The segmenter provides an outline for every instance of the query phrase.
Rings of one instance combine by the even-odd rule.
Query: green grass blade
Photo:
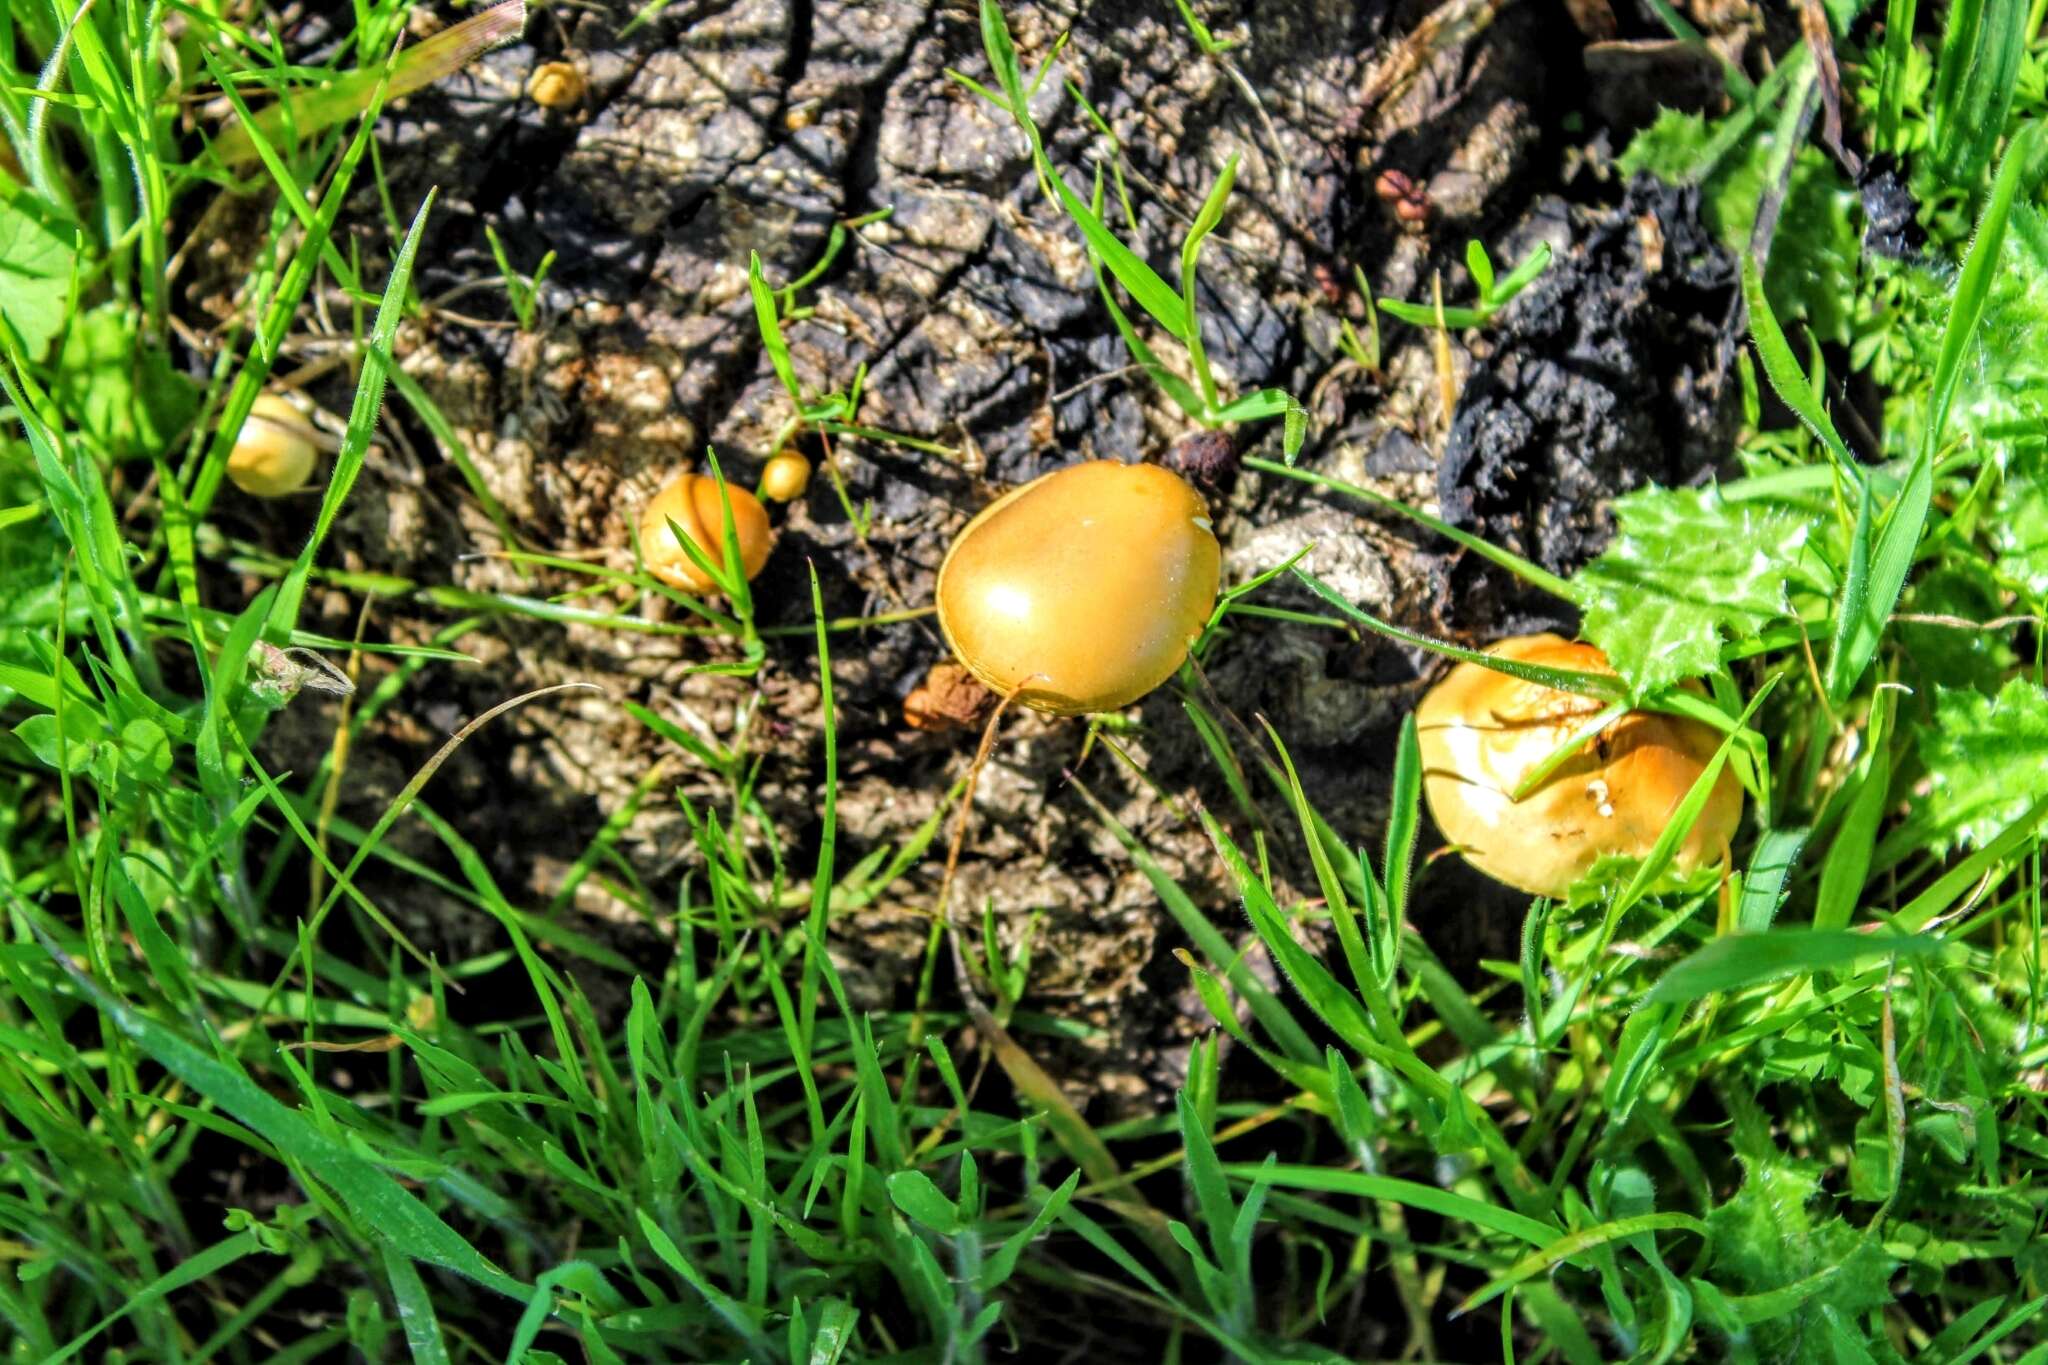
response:
[[[1227,1271],[1233,1262],[1230,1241],[1238,1210],[1207,1130],[1185,1090],[1176,1092],[1176,1108],[1185,1158],[1184,1174],[1195,1195],[1195,1204],[1208,1237],[1209,1247],[1214,1263]]]
[[[404,1254],[459,1274],[497,1292],[521,1299],[528,1288],[484,1258],[473,1246],[395,1179],[316,1127],[304,1115],[282,1104],[225,1056],[210,1055],[173,1030],[119,1000],[85,974],[47,932],[34,912],[10,890],[7,894],[19,923],[41,941],[46,951],[100,1009],[153,1060],[331,1188],[365,1227],[376,1229]]]
[[[449,1365],[450,1359],[446,1349],[432,1298],[411,1259],[399,1252],[386,1241],[380,1244],[381,1258],[410,1354],[415,1365]]]
[[[1008,102],[1009,111],[1020,120],[1027,118],[1026,95],[1020,65],[1008,27],[998,0],[980,0],[979,20],[984,49],[991,67]]]
[[[1609,674],[1532,664],[1450,644],[1410,632],[1383,621],[1355,606],[1310,572],[1298,565],[1292,570],[1309,588],[1354,621],[1389,638],[1459,661],[1473,663],[1501,673],[1558,690],[1610,700],[1621,700],[1623,685],[1621,680]]]
[[[1853,482],[1864,482],[1863,473],[1834,426],[1805,372],[1797,361],[1771,307],[1754,255],[1744,254],[1741,275],[1742,288],[1750,322],[1751,338],[1767,380],[1781,399],[1817,437],[1839,471]]]
[[[1663,1230],[1686,1230],[1703,1237],[1709,1236],[1708,1226],[1692,1216],[1678,1213],[1648,1213],[1573,1232],[1518,1262],[1505,1274],[1490,1282],[1461,1303],[1454,1313],[1460,1315],[1471,1311],[1526,1280],[1549,1271],[1589,1250],[1609,1243]]]
[[[1254,1163],[1224,1163],[1223,1170],[1232,1177],[1249,1180],[1263,1173],[1273,1186],[1388,1201],[1465,1223],[1542,1248],[1554,1244],[1562,1230],[1556,1225],[1460,1193],[1403,1179],[1351,1171],[1329,1166],[1280,1163],[1270,1168]]]
[[[1734,922],[1737,932],[1760,932],[1769,928],[1787,889],[1787,883],[1798,862],[1811,830],[1804,826],[1771,829],[1759,840],[1744,878]]]
[[[1942,340],[1922,444],[1898,496],[1888,510],[1877,540],[1862,620],[1880,625],[1859,629],[1844,646],[1839,672],[1830,668],[1845,690],[1853,687],[1874,657],[1883,624],[1892,614],[1918,553],[1933,495],[1934,464],[1966,359],[1980,340],[1978,336],[2013,207],[2041,136],[2042,124],[2029,124],[2008,146],[1964,264]]]
[[[1880,73],[1874,140],[1879,150],[1896,154],[1902,150],[1898,133],[1904,98],[1904,84],[1917,10],[1917,0],[1888,0],[1885,19],[1885,35],[1879,69]]]
[[[126,1299],[121,1307],[75,1338],[55,1354],[45,1358],[44,1365],[58,1365],[77,1356],[101,1333],[127,1314],[161,1300],[177,1290],[215,1274],[261,1248],[255,1232],[243,1232],[196,1253],[183,1260]]]
[[[1140,257],[1123,244],[1047,161],[1042,170],[1062,205],[1084,235],[1087,245],[1146,312],[1163,328],[1183,343],[1187,341],[1188,313],[1179,295]]]
[[[1874,657],[1876,643],[1886,624],[1885,619],[1873,616],[1869,609],[1874,494],[1868,481],[1864,481],[1859,488],[1857,516],[1851,534],[1848,564],[1836,613],[1836,631],[1830,651],[1824,687],[1828,702],[1836,709],[1843,706],[1860,677],[1850,675],[1856,660]]]
[[[1907,958],[1940,956],[1948,946],[1942,939],[1928,936],[1835,929],[1783,928],[1756,934],[1730,934],[1704,946],[1668,970],[1643,998],[1643,1005],[1681,1003],[1791,977],[1851,966],[1871,959],[1892,956]]]
[[[1579,601],[1575,588],[1566,580],[1517,555],[1410,506],[1363,487],[1330,476],[1250,456],[1243,461],[1245,467],[1330,488],[1408,518],[1510,572],[1532,586],[1569,602]]]
[[[1552,257],[1552,248],[1548,242],[1539,242],[1529,253],[1500,283],[1497,293],[1487,291],[1496,308],[1511,300],[1535,281],[1550,264]]]
[[[758,252],[749,252],[748,282],[758,331],[776,374],[793,401],[801,408],[806,402],[803,389],[796,376],[786,341],[782,334],[779,315],[772,292],[767,284]]]
[[[1887,806],[1891,783],[1891,755],[1877,724],[1873,724],[1871,737],[1874,748],[1860,782],[1823,861],[1813,920],[1816,929],[1839,929],[1849,925],[1863,890],[1878,834]]]
[[[1673,809],[1667,824],[1625,888],[1617,895],[1606,911],[1606,923],[1610,932],[1623,915],[1655,887],[1669,868],[1679,845],[1690,832],[1714,790],[1744,727],[1783,675],[1769,677],[1752,698],[1739,719],[1735,730],[1727,734],[1679,804]]]
[[[526,24],[525,0],[504,0],[397,54],[387,65],[350,71],[314,89],[291,93],[248,125],[238,124],[224,131],[212,144],[223,165],[238,166],[256,158],[252,128],[274,144],[294,129],[301,140],[363,111],[372,102],[381,82],[387,104],[463,68],[480,55],[516,37]]]
[[[1189,351],[1191,365],[1201,386],[1205,411],[1213,413],[1219,406],[1219,398],[1202,343],[1197,306],[1196,270],[1203,241],[1220,222],[1235,180],[1239,163],[1238,153],[1233,152],[1205,200],[1182,244],[1180,255],[1183,328],[1181,335]]]
[[[1123,847],[1153,887],[1165,907],[1192,942],[1247,1003],[1258,1022],[1290,1058],[1312,1064],[1321,1054],[1284,1003],[1271,993],[1245,963],[1241,954],[1188,894],[1078,777],[1071,779],[1075,791]]]
[[[1482,243],[1477,238],[1468,240],[1465,255],[1467,267],[1481,299],[1491,297],[1496,281],[1494,267]]]
[[[2048,816],[2048,798],[2041,799],[2010,824],[1997,838],[1974,854],[1946,870],[1939,878],[1885,921],[1900,933],[1916,934],[1934,918],[1945,913],[1991,871],[2004,867],[2033,841],[2035,828]]]
[[[1116,299],[1104,272],[1102,258],[1090,247],[1090,257],[1100,295],[1120,336],[1138,364],[1168,395],[1179,408],[1192,419],[1202,421],[1205,411],[1203,400],[1186,380],[1164,365],[1133,326]]]
[[[1948,182],[1967,189],[1975,185],[1990,160],[2004,129],[2015,92],[2016,76],[2027,45],[2030,0],[1952,0],[1938,58],[1933,96],[1933,163]]]
[[[362,369],[342,446],[317,514],[314,530],[279,587],[265,631],[273,643],[282,644],[295,626],[317,553],[335,523],[363,465],[381,408],[387,373],[392,366],[391,343],[405,311],[417,249],[436,194],[431,190],[422,202],[395,259],[370,337],[362,355]]]
[[[1420,826],[1422,764],[1416,720],[1412,711],[1404,719],[1398,740],[1387,826],[1382,876],[1390,920],[1397,929],[1405,917],[1413,856]]]
[[[1929,460],[1945,434],[1950,407],[1972,349],[1980,343],[1979,329],[1995,277],[2014,204],[2024,190],[2045,125],[2029,122],[2015,135],[2006,150],[1979,221],[1957,285],[1936,366],[1923,448]]]

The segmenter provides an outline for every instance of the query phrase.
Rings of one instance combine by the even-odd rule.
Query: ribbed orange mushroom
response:
[[[1597,698],[1551,689],[1467,662],[1458,665],[1428,693],[1416,714],[1426,798],[1440,829],[1471,864],[1498,880],[1535,895],[1562,897],[1603,856],[1646,857],[1720,745],[1721,735],[1701,722],[1657,712],[1629,711],[1610,723],[1518,802],[1512,795],[1533,770],[1606,705]],[[1697,821],[1675,852],[1675,871],[1686,876],[1721,856],[1740,821],[1743,794],[1732,772],[1724,767]],[[1613,672],[1599,648],[1541,633],[1502,641],[1487,652],[1502,658],[1587,672]]]
[[[723,513],[718,482],[710,477],[685,472],[672,480],[650,500],[643,512],[640,529],[641,551],[648,570],[666,583],[699,594],[717,592],[717,585],[693,562],[670,527],[673,521],[715,566],[724,564]],[[730,503],[744,577],[750,581],[760,572],[772,548],[773,537],[765,509],[754,495],[729,483],[725,490]]]

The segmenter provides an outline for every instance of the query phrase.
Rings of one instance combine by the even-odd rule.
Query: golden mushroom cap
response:
[[[670,481],[650,500],[643,512],[640,529],[642,554],[648,570],[667,584],[695,593],[717,592],[717,585],[699,569],[682,548],[669,524],[679,526],[715,566],[723,564],[723,518],[718,481],[708,476],[685,472]],[[772,533],[765,509],[754,495],[731,483],[726,484],[745,579],[752,580],[760,572],[772,548]]]
[[[788,502],[802,496],[806,489],[812,473],[812,466],[806,457],[794,449],[784,449],[769,459],[763,469],[759,485],[759,496],[771,501]]]
[[[1209,617],[1218,592],[1221,556],[1202,497],[1180,477],[1158,466],[1096,461],[1056,470],[1001,497],[968,523],[954,542],[939,572],[936,595],[941,628],[959,661],[992,690],[1005,695],[1019,690],[1022,704],[1054,714],[1083,714],[1124,708],[1171,677]]]
[[[1605,705],[1601,700],[1520,680],[1473,663],[1461,663],[1427,694],[1416,713],[1425,797],[1440,829],[1475,867],[1498,880],[1534,895],[1561,897],[1603,856],[1646,857],[1720,744],[1721,735],[1701,722],[1657,712],[1631,711],[1611,723],[1519,802],[1510,796],[1530,772]],[[1676,851],[1675,868],[1684,877],[1721,856],[1740,820],[1743,793],[1732,772],[1724,767],[1696,823]],[[1612,674],[1607,658],[1597,647],[1541,634],[1505,640],[1487,651],[1495,656],[1548,666]]]
[[[571,62],[558,60],[544,63],[534,69],[527,84],[527,93],[540,106],[551,109],[567,108],[581,102],[586,92],[587,82],[581,70]]]
[[[318,459],[317,431],[300,411],[281,396],[265,393],[257,397],[237,437],[227,465],[227,477],[242,491],[258,497],[279,497],[298,491],[308,483]]]

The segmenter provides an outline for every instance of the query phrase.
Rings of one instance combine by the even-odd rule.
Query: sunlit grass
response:
[[[0,906],[0,1321],[19,1360],[543,1360],[970,1361],[1072,1348],[1163,1359],[1351,1359],[1363,1330],[1409,1359],[2045,1360],[2041,1195],[2048,1158],[2040,822],[2048,817],[2047,544],[2048,420],[2034,351],[2048,252],[2036,170],[2041,83],[1996,78],[2044,59],[2025,6],[1957,6],[1916,39],[1907,2],[1872,35],[1835,35],[1854,125],[1893,152],[1930,210],[1929,260],[1857,273],[1839,338],[1803,283],[1748,269],[1743,478],[1617,499],[1615,544],[1577,574],[1557,574],[1316,466],[1255,457],[1247,468],[1487,561],[1574,609],[1617,670],[1531,678],[1714,725],[1752,813],[1725,869],[1674,889],[1661,876],[1697,801],[1644,861],[1528,909],[1509,957],[1455,960],[1416,911],[1434,878],[1413,723],[1390,738],[1385,829],[1335,828],[1294,765],[1287,720],[1231,715],[1200,672],[1270,619],[1466,657],[1458,646],[1347,602],[1296,555],[1226,592],[1167,713],[1210,759],[1215,803],[1155,787],[1157,812],[1213,855],[1182,878],[1109,803],[1100,765],[1050,793],[1144,878],[1207,1031],[1170,1105],[1110,1124],[1053,1061],[1091,1032],[1033,993],[1045,946],[1005,939],[986,905],[930,925],[908,998],[864,1010],[840,969],[857,911],[924,903],[957,784],[914,829],[855,858],[841,844],[834,660],[925,605],[832,619],[814,568],[807,605],[762,622],[743,578],[702,599],[651,581],[628,546],[608,560],[536,543],[491,496],[460,435],[391,357],[434,203],[386,204],[389,257],[342,250],[343,207],[368,178],[379,103],[451,64],[426,43],[395,59],[407,5],[367,3],[329,71],[300,68],[263,21],[114,0],[16,10],[0,53],[0,351]],[[435,776],[479,732],[569,701],[513,675],[361,824],[343,797],[383,725],[412,714],[507,621],[669,640],[735,700],[718,730],[614,698],[657,755],[545,893],[508,885]],[[1192,423],[1289,415],[1288,395],[1219,393],[1192,308],[1200,240],[1224,218],[1228,170],[1182,245],[1178,288],[1152,270],[1045,156],[1025,77],[994,10],[979,89],[1026,142],[1055,222],[1085,234],[1113,323]],[[318,288],[349,302],[353,403],[304,539],[280,553],[214,520],[228,447]],[[332,559],[390,395],[456,468],[518,586],[485,591]],[[175,210],[249,181],[276,197],[234,322],[196,352],[167,285]],[[860,219],[813,261],[750,263],[764,357],[791,399],[781,439],[877,441],[943,460],[952,449],[861,423],[862,371],[807,387],[783,339]],[[1639,159],[1754,214],[1748,131],[1799,132],[1811,57],[1800,46],[1716,124],[1660,121]],[[780,829],[763,799],[765,673],[817,681],[815,827]],[[299,696],[291,649],[321,654],[334,734],[308,771],[273,771],[265,731]],[[442,623],[426,643],[355,642],[309,629],[308,600],[331,590]],[[679,813],[692,849],[679,876],[651,884],[624,846],[638,814]],[[1466,257],[1477,306],[1407,314],[1431,328],[1490,326],[1542,266],[1496,281],[1481,250]],[[1861,449],[1841,416],[1843,364],[1865,365],[1886,390],[1885,448]],[[1182,4],[1190,61],[1215,61],[1274,140],[1240,52]],[[1790,197],[1775,250],[1851,256]],[[245,108],[209,142],[173,118],[226,87]],[[1071,731],[1148,784],[1127,722]],[[1186,375],[1145,350],[1128,307],[1181,344]],[[499,258],[520,326],[537,326],[537,284]],[[630,938],[573,909],[585,889],[618,906]],[[1350,365],[1379,369],[1378,326],[1345,334]],[[512,31],[503,7],[447,43]],[[1259,600],[1298,583],[1316,611]]]

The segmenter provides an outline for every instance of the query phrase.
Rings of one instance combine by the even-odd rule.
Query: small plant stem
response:
[[[1438,379],[1441,411],[1439,421],[1442,432],[1448,435],[1459,395],[1454,362],[1449,343],[1449,330],[1445,317],[1441,285],[1441,272],[1432,275],[1432,301],[1435,314],[1435,327],[1432,334],[1433,349]]]
[[[841,617],[827,620],[824,628],[829,631],[853,630],[925,619],[936,614],[937,606],[924,606],[860,617]],[[785,625],[761,627],[757,632],[762,638],[812,634],[812,626]]]
[[[1343,480],[1256,457],[1247,457],[1242,462],[1245,467],[1330,488],[1345,493],[1401,515],[1449,539],[1519,577],[1532,586],[1567,601],[1576,602],[1579,596],[1569,582],[1526,559],[1386,495]]]

